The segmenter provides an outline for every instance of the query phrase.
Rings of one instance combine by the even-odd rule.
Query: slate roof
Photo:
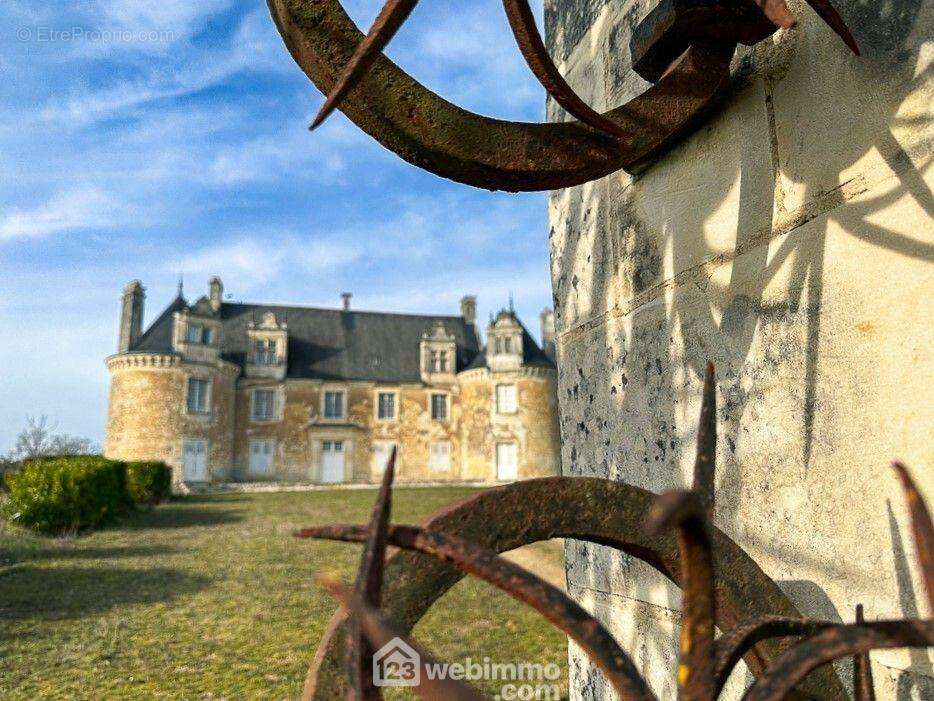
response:
[[[278,321],[288,324],[288,360],[287,377],[332,380],[364,380],[380,382],[420,382],[419,345],[423,334],[440,320],[455,339],[458,371],[484,364],[483,353],[474,327],[459,316],[430,316],[291,306],[267,305],[224,302],[220,311],[222,326],[222,357],[243,367],[249,348],[247,330],[250,322],[259,323],[265,313],[272,312]],[[189,305],[182,297],[177,297],[159,316],[129,352],[172,352],[173,314]],[[531,365],[554,365],[523,327],[526,362]],[[200,300],[191,306],[198,309]]]

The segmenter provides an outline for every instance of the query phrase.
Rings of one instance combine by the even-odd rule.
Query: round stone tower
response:
[[[119,352],[106,360],[111,377],[109,406],[103,453],[109,458],[123,460],[162,460],[173,468],[173,481],[177,484],[192,484],[222,481],[229,478],[232,464],[235,384],[240,368],[221,359],[219,354],[221,326],[218,312],[205,297],[190,307],[180,294],[145,333],[141,332],[143,288],[138,283],[131,283],[124,291]]]

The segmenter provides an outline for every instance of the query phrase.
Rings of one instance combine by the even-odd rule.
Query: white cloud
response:
[[[15,209],[0,218],[0,241],[27,238],[37,238],[71,231],[112,228],[126,219],[130,212],[126,206],[117,202],[107,193],[95,188],[88,188],[59,193],[44,203],[32,209]]]
[[[121,46],[120,42],[113,44],[101,43],[95,59],[107,58],[118,59],[123,66],[136,68],[139,75],[117,81],[93,91],[88,90],[86,85],[80,85],[62,99],[57,97],[38,109],[38,117],[45,122],[65,121],[72,125],[85,125],[127,113],[137,108],[157,101],[183,97],[225,83],[239,73],[246,71],[283,71],[292,68],[282,58],[284,51],[264,8],[246,14],[226,45],[204,50],[185,42],[170,42],[171,51],[155,62],[142,51],[136,56],[108,56]],[[190,15],[189,21],[204,23],[204,15]],[[78,55],[77,60],[92,58]]]
[[[274,278],[280,269],[285,253],[282,249],[254,239],[243,238],[214,246],[208,247],[184,256],[168,267],[169,271],[215,275],[237,280],[238,285],[248,289]]]

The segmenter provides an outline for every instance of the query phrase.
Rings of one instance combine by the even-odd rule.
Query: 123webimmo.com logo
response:
[[[421,670],[421,663],[419,654],[410,646],[398,638],[394,638],[375,653],[373,657],[373,682],[375,687],[415,687],[420,684]]]
[[[500,691],[493,698],[499,701],[555,701],[562,697],[562,686],[558,682],[562,675],[562,669],[555,663],[495,662],[486,657],[479,660],[468,658],[460,663],[449,664],[433,662],[424,667],[417,651],[401,639],[395,637],[373,655],[373,682],[375,687],[415,687],[420,686],[423,670],[429,680],[449,679],[466,682],[493,681]]]

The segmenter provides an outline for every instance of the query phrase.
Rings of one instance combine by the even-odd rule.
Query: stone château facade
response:
[[[425,316],[354,311],[346,294],[342,310],[223,302],[223,283],[216,277],[209,282],[209,294],[190,304],[180,292],[144,333],[142,325],[145,292],[137,280],[124,289],[118,353],[106,359],[112,380],[104,450],[108,457],[129,460],[162,460],[174,467],[176,483],[195,484],[235,481],[275,481],[301,483],[364,483],[377,481],[393,447],[398,447],[397,476],[398,481],[505,481],[557,474],[560,470],[552,311],[542,312],[544,351],[510,309],[499,313],[487,328],[487,347],[481,346],[474,297],[463,297],[460,316]]]

